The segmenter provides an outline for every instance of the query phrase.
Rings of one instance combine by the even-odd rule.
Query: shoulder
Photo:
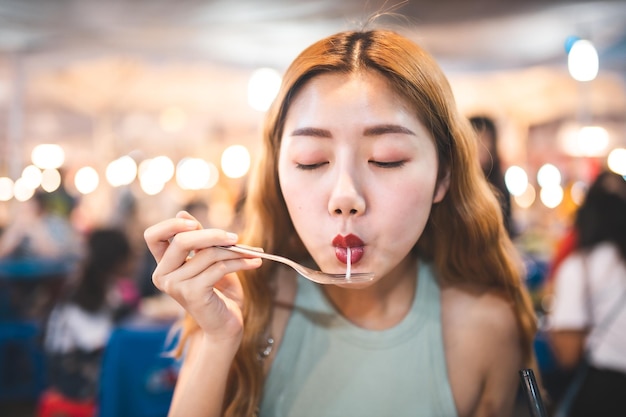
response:
[[[619,250],[613,243],[607,242],[603,242],[598,244],[587,252],[576,251],[570,254],[555,271],[554,291],[557,293],[567,294],[572,292],[577,293],[584,291],[583,286],[583,282],[588,276],[591,282],[598,280],[602,281],[608,275],[607,272],[615,268],[626,270],[626,260],[622,259]]]
[[[518,336],[517,322],[511,301],[501,292],[485,288],[470,286],[444,286],[442,290],[442,315],[445,326],[466,328],[470,327],[474,335],[478,335],[483,332],[489,333],[496,332],[506,337]]]
[[[494,359],[509,359],[520,354],[521,350],[521,334],[512,304],[501,294],[495,291],[481,288],[463,287],[447,287],[442,289],[442,329],[447,360],[454,365],[458,365],[462,368],[473,367],[473,375],[484,375],[488,368],[494,363]]]
[[[558,278],[559,276],[572,274],[576,276],[581,275],[585,265],[584,256],[578,251],[574,251],[565,257],[557,268],[555,272],[555,277]]]
[[[74,320],[78,317],[82,317],[86,314],[77,306],[71,303],[65,301],[55,305],[50,314],[50,321],[58,322],[62,321],[66,322]]]
[[[522,350],[521,335],[512,303],[502,294],[494,290],[469,286],[449,286],[442,289],[442,329],[449,378],[459,415],[473,415],[479,411],[482,416],[485,410],[497,410],[496,415],[510,409],[518,383],[518,372],[522,365]]]
[[[611,265],[623,265],[626,260],[622,259],[620,252],[618,248],[614,243],[610,242],[603,242],[596,245],[591,251],[589,257],[590,262],[592,267]]]
[[[58,317],[62,317],[65,321],[66,324],[75,328],[90,328],[102,326],[109,326],[113,319],[112,313],[106,309],[102,309],[95,312],[90,312],[71,302],[69,302],[60,309]]]

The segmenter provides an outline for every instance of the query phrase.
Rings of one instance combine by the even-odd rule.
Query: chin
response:
[[[373,285],[378,281],[374,277],[374,280],[357,284],[352,283],[350,284],[332,284],[332,286],[352,290],[359,290],[367,288]]]

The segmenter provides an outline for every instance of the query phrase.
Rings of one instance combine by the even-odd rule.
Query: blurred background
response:
[[[251,159],[255,157],[263,111],[283,70],[302,48],[321,37],[343,29],[359,27],[373,14],[384,9],[399,16],[382,18],[377,23],[393,27],[419,42],[438,59],[450,79],[464,114],[484,113],[495,118],[504,168],[515,165],[524,169],[536,197],[513,205],[521,228],[535,230],[538,219],[551,221],[569,204],[569,186],[589,176],[589,158],[603,164],[612,149],[626,146],[626,1],[523,0],[431,1],[412,0],[407,2],[346,0],[181,1],[1,0],[0,13],[0,225],[9,221],[16,200],[26,199],[37,178],[20,182],[38,144],[57,144],[62,150],[41,152],[59,161],[39,162],[41,168],[60,164],[62,180],[68,191],[80,200],[76,216],[85,227],[109,219],[125,200],[134,199],[142,212],[140,228],[171,212],[196,194],[212,200],[212,221],[219,226],[228,225]],[[577,38],[590,40],[598,53],[599,71],[592,81],[576,81],[568,71],[568,51]],[[542,201],[536,173],[548,162],[560,171],[563,196],[548,196]],[[203,169],[184,168],[206,163]],[[106,175],[111,162],[118,165]],[[543,223],[538,230],[550,233]],[[184,179],[189,170],[194,178]]]
[[[565,234],[587,186],[604,166],[626,176],[626,1],[530,0],[411,0],[407,1],[369,0],[0,0],[0,230],[9,230],[38,192],[56,196],[56,209],[80,237],[99,227],[124,227],[139,260],[131,275],[139,289],[143,230],[193,201],[207,204],[206,223],[218,227],[237,229],[236,207],[244,194],[248,171],[257,156],[262,118],[287,65],[302,49],[322,37],[341,30],[360,28],[376,12],[391,12],[374,23],[397,30],[418,42],[437,59],[450,79],[460,110],[469,117],[480,114],[496,121],[499,153],[511,201],[516,243],[530,260],[532,284],[539,287],[559,242]],[[4,332],[6,341],[23,334],[25,343],[39,343],[36,338],[70,271],[62,270],[60,282],[41,291],[40,279],[19,291],[42,296],[34,301],[41,308],[25,313],[7,312],[5,317],[33,319],[37,325],[31,333]],[[40,381],[5,399],[37,397],[46,383]],[[16,273],[2,272],[5,283]]]

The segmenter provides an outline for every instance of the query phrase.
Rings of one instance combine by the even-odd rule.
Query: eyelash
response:
[[[404,159],[400,161],[384,162],[370,160],[371,161],[367,161],[377,167],[387,169],[402,167],[405,163]],[[321,162],[323,163],[309,164],[299,164],[301,163],[296,164],[296,168],[303,170],[313,170],[327,164],[327,162]]]
[[[388,162],[383,162],[370,160],[369,162],[378,167],[383,168],[388,168],[386,169],[392,168],[396,168],[401,167],[405,164],[404,160]]]
[[[323,163],[309,164],[303,164],[297,163],[296,166],[297,169],[305,170],[313,170],[327,164],[327,162],[321,162]]]

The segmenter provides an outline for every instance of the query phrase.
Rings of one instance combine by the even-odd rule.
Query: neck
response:
[[[398,324],[408,313],[413,303],[417,281],[417,260],[412,256],[407,256],[404,261],[386,275],[370,286],[362,289],[346,288],[335,286],[324,286],[323,290],[328,298],[338,311],[347,319],[359,327],[371,330],[385,330]]]

